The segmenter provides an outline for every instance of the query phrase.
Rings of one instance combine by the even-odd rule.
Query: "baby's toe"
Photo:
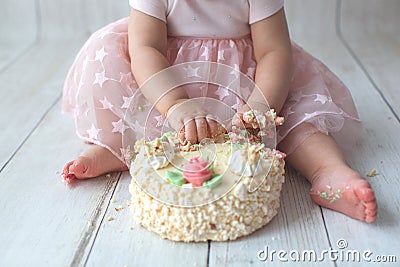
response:
[[[91,164],[92,164],[90,159],[86,157],[82,157],[82,155],[80,158],[79,156],[69,168],[69,172],[75,175],[77,179],[84,179],[90,177],[91,177],[90,168],[91,170]]]
[[[374,199],[374,201],[371,201],[364,204],[365,208],[365,221],[369,223],[373,222],[376,220],[377,214],[377,203]]]
[[[61,176],[63,180],[66,184],[69,184],[76,178],[74,174],[70,172],[70,168],[74,163],[76,161],[69,161],[64,167],[62,171]]]
[[[365,202],[371,202],[375,201],[375,194],[370,185],[366,180],[360,180],[360,182],[355,186],[353,186],[354,190],[355,193],[360,201]]]

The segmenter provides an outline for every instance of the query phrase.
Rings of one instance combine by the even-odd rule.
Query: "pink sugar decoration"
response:
[[[197,157],[195,157],[191,159],[190,158],[189,162],[184,165],[183,176],[186,180],[194,186],[202,186],[202,184],[206,181],[207,181],[212,178],[212,173],[210,169],[208,168],[209,164],[205,159]]]

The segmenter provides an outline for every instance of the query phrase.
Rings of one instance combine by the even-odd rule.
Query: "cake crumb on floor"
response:
[[[372,177],[376,176],[377,172],[377,170],[376,169],[372,169],[369,173],[366,174],[367,177]]]

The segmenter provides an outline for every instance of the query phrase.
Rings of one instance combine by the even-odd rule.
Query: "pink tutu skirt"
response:
[[[138,93],[138,86],[131,71],[128,49],[128,17],[108,25],[93,34],[79,52],[67,76],[64,87],[62,108],[64,113],[72,114],[75,120],[76,132],[80,138],[106,148],[124,162],[125,157],[122,142],[123,135],[129,136],[131,145],[140,137],[135,132],[143,131],[143,121],[147,119],[146,127],[150,127],[154,134],[160,132],[166,117],[154,111],[150,118],[140,118],[128,127],[124,119],[127,111],[133,107],[142,110],[152,105]],[[332,135],[339,145],[346,146],[353,139],[360,126],[357,112],[350,93],[343,83],[322,63],[307,53],[293,42],[294,71],[291,89],[280,115],[285,117],[285,123],[277,128],[277,143],[282,142],[295,127],[305,123],[313,127],[305,127],[305,131],[292,139],[286,153],[290,153],[310,135],[318,131]],[[253,79],[256,68],[251,37],[249,36],[237,39],[214,39],[169,37],[167,57],[171,65],[195,61],[211,61],[231,66]],[[191,86],[187,90],[190,98],[205,96],[214,98],[237,110],[241,105],[235,96],[221,86]],[[133,131],[127,135],[125,131]],[[251,95],[249,90],[245,95]]]

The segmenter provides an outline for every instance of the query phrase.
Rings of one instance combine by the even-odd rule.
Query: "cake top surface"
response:
[[[131,174],[134,179],[141,189],[156,199],[168,204],[188,207],[202,205],[218,199],[229,193],[235,188],[244,186],[248,192],[255,191],[267,177],[272,168],[284,159],[285,155],[279,151],[267,147],[263,144],[249,139],[244,132],[223,134],[216,140],[206,139],[198,144],[181,143],[176,134],[169,132],[160,137],[150,141],[140,140],[135,143],[136,158],[131,164]]]

